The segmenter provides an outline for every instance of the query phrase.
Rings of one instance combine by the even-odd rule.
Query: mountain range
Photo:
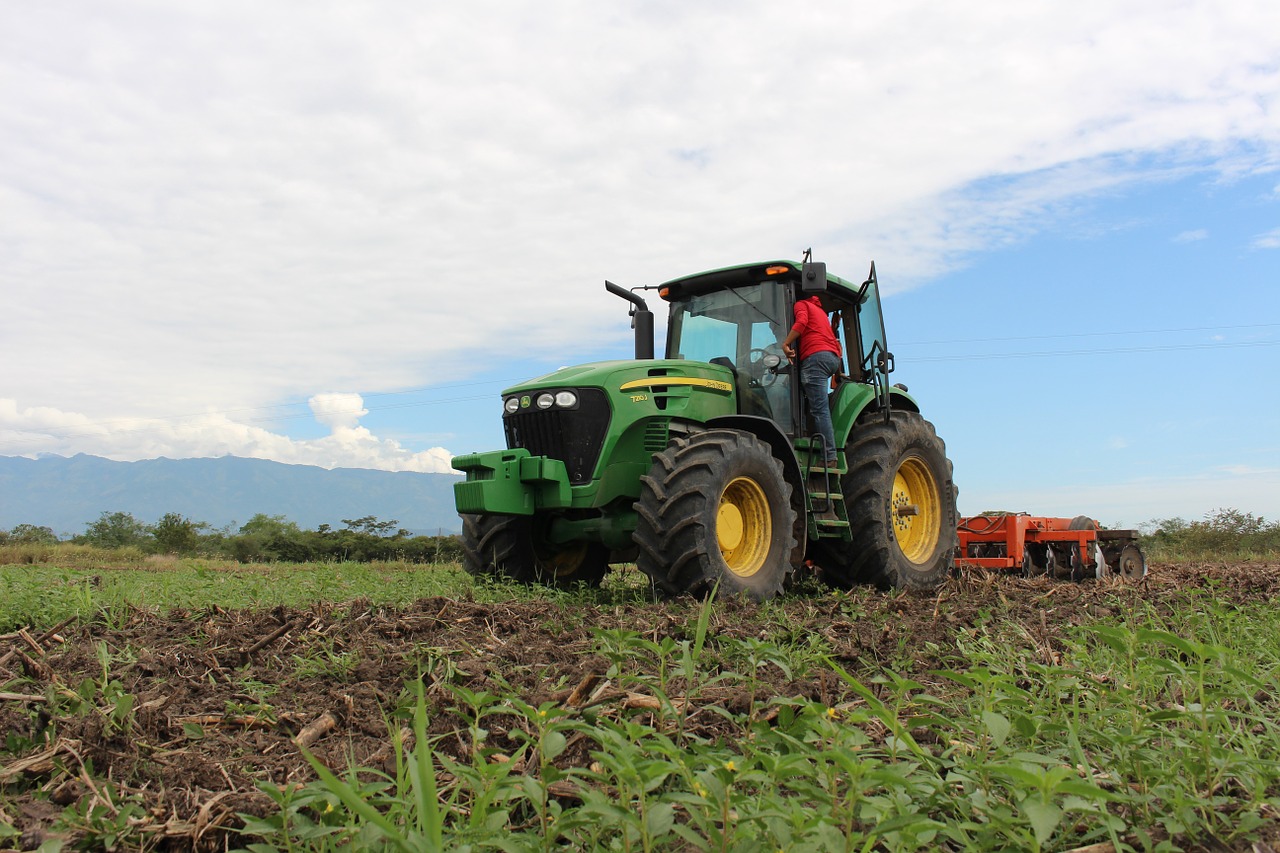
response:
[[[0,530],[23,524],[47,526],[62,538],[81,533],[105,512],[127,512],[148,525],[170,511],[217,528],[229,525],[234,529],[258,513],[283,517],[308,530],[325,523],[341,529],[343,520],[374,516],[380,521],[396,520],[399,526],[418,534],[458,533],[462,525],[454,507],[452,487],[458,475],[354,469],[332,469],[237,457],[177,459],[160,458],[127,463],[81,454],[69,458],[49,454],[35,459],[0,456]]]

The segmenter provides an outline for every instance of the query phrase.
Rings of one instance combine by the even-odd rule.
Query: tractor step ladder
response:
[[[840,480],[841,475],[846,471],[843,451],[837,451],[837,468],[827,468],[823,459],[821,441],[800,438],[796,443],[797,454],[805,476],[807,504],[819,538],[847,538],[847,532],[850,526]]]

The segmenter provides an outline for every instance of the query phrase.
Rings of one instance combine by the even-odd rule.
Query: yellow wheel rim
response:
[[[569,544],[561,550],[546,554],[538,553],[537,558],[543,570],[556,578],[564,578],[573,576],[582,566],[587,554],[589,543],[584,541]]]
[[[772,538],[771,514],[765,493],[757,482],[747,477],[739,477],[728,483],[721,496],[716,521],[716,538],[722,556],[730,571],[740,577],[753,577],[765,564]]]
[[[890,506],[891,521],[898,544],[905,557],[913,563],[922,564],[932,557],[939,541],[941,526],[941,498],[937,483],[925,462],[918,457],[910,457],[903,461],[895,474]]]

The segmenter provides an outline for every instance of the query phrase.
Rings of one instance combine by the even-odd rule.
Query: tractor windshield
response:
[[[770,367],[787,364],[780,347],[792,323],[787,288],[777,282],[767,282],[688,296],[672,303],[668,334],[667,357],[708,362],[726,366],[734,372],[741,413],[775,418],[785,430],[789,429],[791,405],[788,375],[774,373]]]
[[[784,288],[774,282],[716,291],[700,295],[693,295],[673,304],[669,326],[668,357],[704,361],[727,359],[735,366],[748,360],[752,351],[772,347],[780,352],[780,345],[790,326],[790,317]]]

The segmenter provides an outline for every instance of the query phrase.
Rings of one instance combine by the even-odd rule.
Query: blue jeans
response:
[[[800,371],[801,382],[815,423],[826,444],[827,462],[836,461],[836,450],[834,432],[829,403],[830,378],[840,370],[840,359],[835,353],[828,351],[821,351],[806,358],[801,362]]]

